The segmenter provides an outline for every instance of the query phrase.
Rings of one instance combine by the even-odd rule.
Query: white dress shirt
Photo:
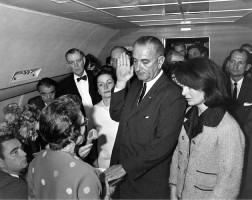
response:
[[[93,106],[92,100],[90,95],[89,92],[89,84],[88,77],[85,70],[84,71],[82,76],[86,75],[87,79],[85,80],[80,80],[78,83],[77,78],[79,78],[80,77],[74,74],[74,80],[76,84],[78,90],[80,94],[82,99],[82,103],[84,107],[87,117],[89,117],[90,110]]]

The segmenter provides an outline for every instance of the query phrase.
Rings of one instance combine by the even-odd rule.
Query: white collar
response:
[[[88,74],[86,72],[85,69],[82,75],[82,76],[77,76],[79,75],[74,74],[74,78],[76,81],[78,80],[76,79]]]
[[[244,79],[244,77],[235,83],[239,84],[238,85],[242,84],[242,83]],[[235,82],[232,78],[231,78],[230,78],[233,85]]]
[[[161,76],[163,74],[163,70],[161,69],[159,73],[155,78],[150,81],[146,82],[146,94],[150,89]]]

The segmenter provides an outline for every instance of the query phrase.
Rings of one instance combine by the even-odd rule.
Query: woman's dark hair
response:
[[[209,107],[214,107],[219,106],[224,104],[228,97],[226,89],[226,77],[220,66],[219,68],[213,61],[207,58],[195,58],[190,60],[189,60],[182,63],[174,69],[174,73],[176,81],[181,84],[187,86],[196,90],[202,90],[205,94],[205,105]]]
[[[42,110],[40,117],[39,127],[39,131],[43,138],[49,145],[52,150],[59,150],[70,144],[71,141],[75,142],[80,134],[81,123],[80,108],[81,102],[80,98],[74,95],[63,95],[57,99],[52,102]]]
[[[99,71],[96,76],[96,83],[97,85],[97,81],[98,77],[104,74],[106,74],[111,75],[111,76],[115,83],[116,81],[116,76],[115,71],[112,66],[111,66],[103,65],[105,66],[101,66],[99,69]]]

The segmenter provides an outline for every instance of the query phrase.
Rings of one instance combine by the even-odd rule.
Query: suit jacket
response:
[[[74,78],[74,74],[71,74],[71,75],[67,77],[58,83],[57,93],[56,96],[58,97],[63,95],[68,94],[76,95],[81,98],[81,96],[75,83]],[[93,74],[87,70],[86,72],[88,77],[89,85],[89,93],[91,97],[93,105],[94,105],[101,101],[101,97],[98,93],[98,91],[96,85],[97,84],[95,81]]]
[[[235,199],[238,195],[242,173],[244,153],[245,141],[243,133],[238,124],[227,111],[220,122],[216,127],[204,126],[203,131],[190,141],[184,127],[182,129],[179,138],[177,147],[174,153],[170,170],[170,184],[176,185],[176,193],[180,199]]]
[[[239,197],[239,198],[244,199],[252,199],[252,149],[251,151],[252,144],[251,146],[252,138],[252,84],[252,80],[250,77],[246,76],[245,75],[238,97],[237,101],[235,102],[231,100],[229,104],[228,105],[228,110],[234,117],[237,121],[244,132],[245,133],[246,141],[246,145],[244,163],[243,176],[241,186],[241,191]],[[230,83],[227,88],[231,98],[231,80]]]
[[[127,88],[112,94],[110,109],[111,118],[120,122],[118,131],[112,154],[111,165],[118,164],[122,164],[123,169],[127,172],[126,179],[120,184],[120,198],[132,199],[136,198],[145,199],[165,199],[169,198],[169,186],[168,182],[169,174],[169,166],[171,162],[172,155],[176,145],[179,133],[181,129],[186,103],[184,98],[182,97],[180,88],[163,73],[161,76],[143,98],[139,105],[137,104],[142,88],[142,80],[134,79],[127,93]]]
[[[45,104],[42,99],[41,96],[37,96],[33,98],[32,97],[29,101],[28,99],[28,104],[32,105],[33,104],[41,111],[45,106]]]
[[[0,170],[0,199],[28,199],[28,187],[26,183],[22,179],[15,177],[11,176],[11,175]]]

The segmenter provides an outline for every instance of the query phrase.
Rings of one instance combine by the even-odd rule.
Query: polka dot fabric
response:
[[[95,169],[86,163],[85,163],[75,155],[70,154],[62,151],[52,151],[47,149],[38,153],[33,161],[29,164],[28,177],[29,195],[37,199],[100,199],[101,189],[101,185],[99,180],[95,172]]]

